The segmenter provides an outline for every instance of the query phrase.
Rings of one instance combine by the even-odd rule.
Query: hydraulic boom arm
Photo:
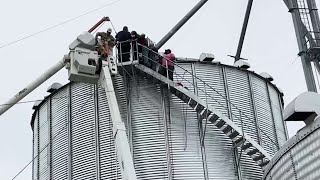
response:
[[[64,67],[68,62],[69,58],[64,57],[63,60],[62,60],[57,63],[28,85],[20,91],[10,99],[6,102],[5,102],[3,106],[0,107],[0,116],[9,109],[34,90],[51,77]],[[109,21],[110,20],[109,17],[103,17],[100,21],[96,23],[93,27],[88,30],[89,33],[93,31],[95,29],[105,21]]]

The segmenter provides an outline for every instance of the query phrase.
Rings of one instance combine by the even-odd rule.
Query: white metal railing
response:
[[[149,64],[143,64],[146,66],[159,73],[159,70],[164,69],[166,73],[160,72],[160,73],[168,78],[169,78],[169,74],[174,74],[178,82],[188,83],[184,86],[189,89],[196,89],[204,95],[207,103],[210,99],[217,103],[217,106],[222,107],[220,108],[228,109],[228,105],[224,105],[219,101],[212,95],[207,92],[210,88],[217,96],[220,96],[231,106],[232,110],[230,111],[231,119],[236,120],[241,123],[242,130],[245,126],[247,132],[249,129],[251,132],[255,132],[259,131],[261,136],[257,136],[259,144],[268,149],[274,153],[279,149],[279,145],[276,142],[276,140],[271,139],[269,135],[265,132],[259,126],[253,127],[253,124],[257,123],[249,117],[236,106],[229,100],[215,89],[201,79],[196,76],[185,69],[173,61],[166,58],[166,65],[160,65],[159,60],[164,57],[158,53],[147,47],[144,46],[142,47],[148,50],[148,55],[143,54],[138,52],[138,57],[142,58],[143,57],[148,60]],[[185,75],[191,76],[197,80],[197,85],[186,78],[185,79]],[[151,59],[149,56],[150,53],[153,53],[159,59]],[[172,62],[176,71],[173,68],[169,69],[167,62]],[[176,73],[178,67],[179,68],[179,72],[183,72],[183,74]],[[143,45],[137,44],[138,47]],[[145,63],[141,59],[140,62]]]

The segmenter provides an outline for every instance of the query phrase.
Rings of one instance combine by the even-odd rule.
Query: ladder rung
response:
[[[220,122],[219,120],[215,126],[219,128],[220,129],[225,123],[226,122],[221,119]]]
[[[235,137],[239,135],[240,134],[236,131],[233,131],[233,132],[228,135],[228,136],[230,139],[234,139]]]
[[[208,109],[204,109],[200,114],[202,119],[206,119],[208,116],[209,118],[209,116],[212,112],[209,110]]]
[[[195,109],[199,114],[202,110],[204,110],[205,107],[202,105],[198,103],[198,104]]]
[[[247,143],[242,146],[242,149],[245,150],[251,147],[253,145],[249,142]]]
[[[254,162],[255,161],[258,161],[264,158],[265,156],[262,154],[258,155],[260,156],[253,157]]]
[[[217,122],[215,121],[219,119],[219,118],[220,117],[215,114],[211,114],[208,118],[209,121],[213,123]]]
[[[249,153],[246,153],[250,156],[254,155],[255,153],[259,152],[258,149],[254,149],[247,152]]]
[[[225,134],[231,131],[232,129],[232,127],[228,125],[226,125],[222,130]]]
[[[262,163],[258,163],[259,166],[262,167],[266,166],[270,161],[268,160],[263,160]]]
[[[234,142],[236,146],[237,146],[244,141],[244,139],[242,135],[241,137],[236,140],[234,141],[236,142]]]

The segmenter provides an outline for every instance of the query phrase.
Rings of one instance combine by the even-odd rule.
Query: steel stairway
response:
[[[195,110],[199,114],[202,119],[208,119],[212,123],[219,129],[228,137],[232,140],[235,145],[241,147],[242,150],[247,154],[263,169],[270,161],[271,157],[256,141],[251,138],[245,133],[231,120],[218,111],[212,106],[206,103],[199,97],[190,91],[183,87],[178,85],[166,77],[143,65],[139,64],[135,64],[134,66],[138,69],[143,73],[147,74],[147,77],[151,78],[156,81],[160,81],[162,83],[167,84],[170,89],[170,92],[186,103]]]

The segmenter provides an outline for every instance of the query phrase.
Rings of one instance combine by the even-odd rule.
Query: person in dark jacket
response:
[[[141,63],[147,66],[148,67],[150,67],[151,66],[148,60],[148,49],[145,47],[148,47],[148,40],[146,38],[145,34],[142,33],[138,38],[138,42],[139,46],[138,45],[138,50],[141,55]]]
[[[118,43],[118,45],[117,45],[119,57],[118,57],[120,62],[125,62],[130,61],[130,54],[131,44],[130,46],[131,35],[129,31],[127,26],[124,26],[122,31],[118,32],[115,37]]]
[[[134,60],[138,60],[138,48],[137,43],[139,36],[136,31],[132,31],[131,34],[132,43],[133,53],[133,58]]]
[[[149,47],[149,53],[148,53],[150,68],[155,71],[156,71],[157,64],[159,64],[161,59],[161,57],[158,53],[158,50],[152,42]]]

